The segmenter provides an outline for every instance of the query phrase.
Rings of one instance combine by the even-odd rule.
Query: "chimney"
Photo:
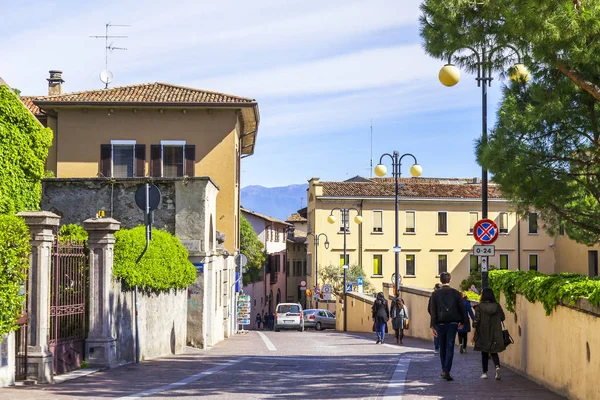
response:
[[[62,85],[65,82],[62,78],[62,70],[49,70],[50,78],[47,78],[48,84],[48,95],[51,96],[59,95],[63,94]]]

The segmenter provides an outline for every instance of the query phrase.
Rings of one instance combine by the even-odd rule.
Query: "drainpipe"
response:
[[[362,252],[363,244],[363,224],[359,224],[359,246],[358,250],[359,252],[358,256],[359,260],[359,264],[362,269],[363,265],[363,250]],[[363,215],[363,207],[364,199],[362,199],[360,203],[360,214]],[[366,273],[363,268],[363,273],[367,274]]]
[[[521,219],[517,214],[517,241],[518,239],[517,247],[518,257],[517,255],[518,263],[518,269],[520,272],[521,268]]]

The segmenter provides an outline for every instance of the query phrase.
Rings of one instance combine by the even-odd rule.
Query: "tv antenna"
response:
[[[105,85],[105,90],[108,86],[114,79],[114,75],[108,68],[108,57],[109,51],[118,50],[127,50],[127,48],[119,47],[114,46],[112,40],[109,44],[109,39],[113,39],[128,38],[128,36],[118,35],[109,35],[109,27],[129,27],[132,25],[127,25],[111,24],[110,22],[105,24],[105,35],[98,35],[90,36],[90,38],[105,39],[105,68],[100,74],[100,79]]]

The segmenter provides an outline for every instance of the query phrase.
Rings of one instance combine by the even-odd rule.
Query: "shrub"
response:
[[[115,233],[114,270],[114,277],[121,280],[126,290],[138,286],[141,290],[154,291],[168,291],[172,289],[182,289],[187,287],[196,280],[196,269],[188,259],[188,253],[177,237],[163,230],[152,229],[152,238],[148,249],[138,264],[135,263],[145,247],[145,226],[139,226],[132,229],[122,229]]]
[[[60,243],[73,243],[80,244],[86,242],[88,239],[88,233],[82,226],[75,224],[62,225],[59,231],[58,238]]]
[[[24,291],[24,287],[27,276],[27,271],[29,267],[30,243],[30,237],[28,229],[23,219],[15,216],[0,215],[0,335],[7,333],[15,329],[16,325],[15,322],[22,312],[25,298]]]
[[[590,279],[586,276],[572,273],[564,273],[547,275],[534,271],[518,271],[498,270],[490,272],[490,285],[499,299],[500,292],[505,294],[507,310],[514,312],[517,293],[522,293],[529,302],[541,302],[548,316],[562,301],[572,305],[580,298],[587,298],[593,306],[600,306],[600,280]]]

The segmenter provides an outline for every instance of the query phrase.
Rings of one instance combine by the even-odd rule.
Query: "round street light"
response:
[[[387,170],[386,166],[382,164],[379,164],[375,167],[374,171],[377,176],[382,177],[386,175],[387,171]]]
[[[460,79],[460,71],[455,65],[451,64],[447,64],[443,67],[442,67],[439,73],[439,79],[442,84],[449,87],[456,85]]]
[[[512,81],[524,80],[522,81],[527,82],[531,79],[531,74],[527,67],[522,63],[517,63],[512,67],[510,72],[509,75],[509,79]]]
[[[363,220],[362,216],[358,215],[354,218],[355,223],[360,224],[361,224]]]
[[[336,221],[336,217],[332,215],[330,215],[327,217],[327,221],[331,224],[334,224]]]
[[[423,167],[418,164],[413,164],[410,169],[410,174],[414,177],[419,177],[422,173],[423,169],[421,168]]]

